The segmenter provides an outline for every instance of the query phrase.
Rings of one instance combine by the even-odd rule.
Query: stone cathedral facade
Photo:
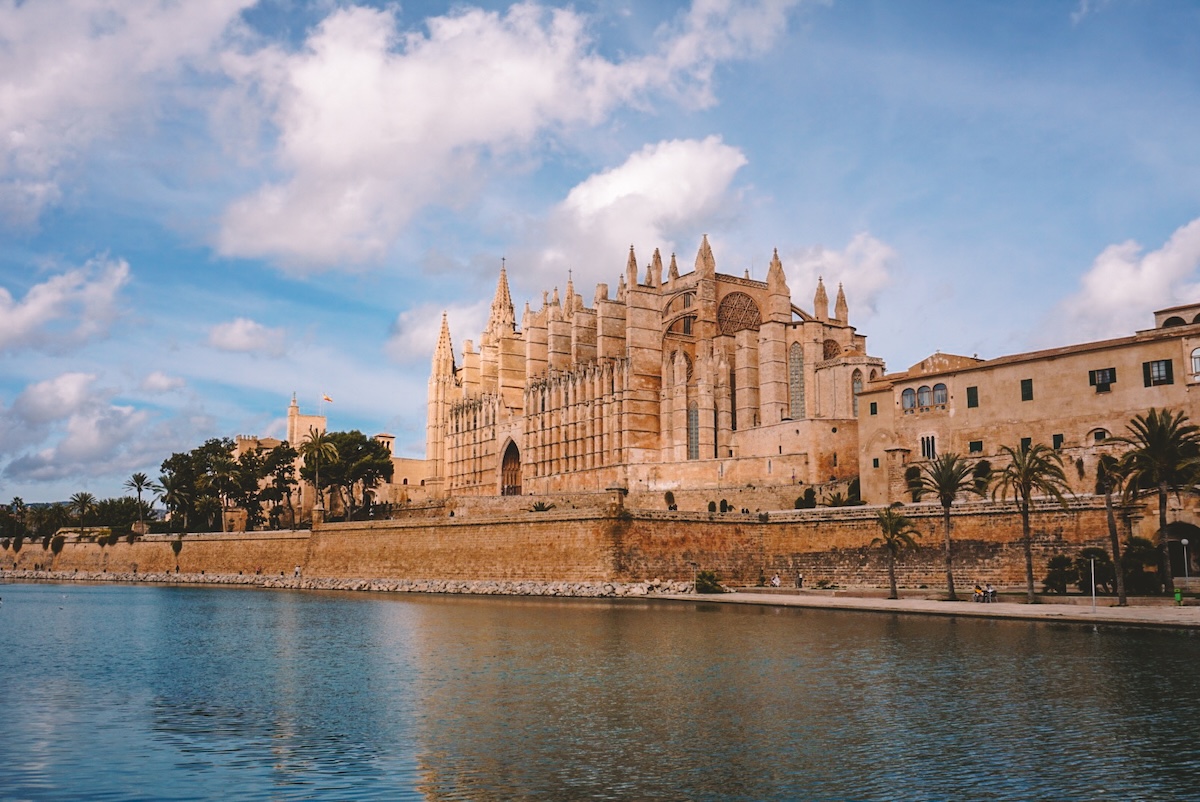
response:
[[[445,315],[433,358],[428,397],[426,483],[433,496],[533,495],[623,489],[633,491],[814,484],[850,478],[857,474],[857,392],[884,372],[883,360],[867,355],[865,339],[849,323],[848,305],[840,285],[832,317],[824,284],[819,279],[811,313],[794,305],[777,252],[764,281],[720,273],[707,238],[703,239],[692,272],[681,275],[673,254],[666,269],[657,250],[642,272],[632,251],[614,294],[600,283],[589,307],[568,280],[564,295],[544,293],[540,309],[525,307],[518,325],[503,266],[487,324],[478,344],[466,340],[458,362]]]

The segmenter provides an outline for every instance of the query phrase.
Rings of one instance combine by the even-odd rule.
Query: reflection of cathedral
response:
[[[444,316],[428,390],[427,481],[438,495],[511,495],[600,490],[615,486],[644,490],[825,482],[857,475],[856,393],[884,370],[882,360],[866,355],[864,338],[848,324],[848,307],[840,286],[832,318],[824,285],[818,281],[812,314],[793,306],[779,256],[773,258],[765,282],[718,273],[707,238],[701,244],[693,272],[680,276],[674,255],[665,271],[657,250],[641,278],[633,250],[613,298],[606,284],[598,284],[592,308],[586,306],[569,279],[564,297],[544,295],[540,310],[526,306],[518,328],[503,266],[487,326],[477,349],[467,340],[458,366]]]

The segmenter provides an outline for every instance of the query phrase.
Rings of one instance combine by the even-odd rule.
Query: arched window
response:
[[[927,408],[931,405],[932,399],[932,394],[930,386],[920,386],[917,391],[917,405],[922,409]]]
[[[827,360],[836,358],[840,355],[842,350],[840,345],[834,340],[826,340],[823,344],[823,359]]]
[[[698,405],[694,402],[689,404],[687,411],[687,457],[690,461],[699,459],[699,422]]]
[[[916,392],[911,388],[906,388],[902,393],[902,406],[905,413],[908,414],[912,413],[916,405]]]
[[[1191,356],[1192,372],[1194,374],[1200,375],[1200,348],[1196,348],[1192,352]]]
[[[789,371],[790,417],[795,420],[805,418],[804,373],[803,349],[800,343],[793,343],[789,352]]]
[[[934,405],[940,406],[944,407],[947,403],[948,394],[946,385],[942,383],[934,384],[933,391],[933,401]]]
[[[863,381],[862,372],[856,369],[852,375],[852,402],[853,416],[857,418],[859,410],[859,403],[858,396],[861,392],[863,387]]]
[[[1186,325],[1186,321],[1182,318],[1177,316],[1172,316],[1164,321],[1162,327],[1164,328],[1180,326]]]

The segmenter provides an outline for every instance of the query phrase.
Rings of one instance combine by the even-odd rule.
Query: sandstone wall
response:
[[[809,588],[821,581],[842,586],[885,586],[887,566],[878,550],[868,545],[878,532],[874,519],[878,508],[861,507],[743,514],[652,511],[622,511],[604,515],[595,510],[560,509],[483,517],[426,518],[322,525],[316,531],[185,535],[177,563],[181,572],[290,574],[300,564],[306,577],[587,582],[636,582],[653,579],[690,581],[697,570],[714,570],[725,582],[753,584],[776,573],[790,586],[801,571]],[[960,587],[987,580],[1001,586],[1022,584],[1025,578],[1019,519],[1014,506],[981,503],[954,508],[955,575]],[[37,542],[27,543],[19,554],[0,552],[0,563],[4,568],[124,572],[172,572],[177,561],[168,536],[150,536],[135,543],[101,547],[93,543],[68,542],[56,557]],[[1033,517],[1035,572],[1040,580],[1049,556],[1093,545],[1108,548],[1103,505],[1086,498],[1072,503],[1069,512],[1055,506],[1040,507]],[[904,508],[921,532],[921,552],[906,557],[896,568],[901,586],[943,586],[941,509],[924,503]]]

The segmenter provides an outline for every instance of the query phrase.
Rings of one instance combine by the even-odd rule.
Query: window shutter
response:
[[[1173,384],[1173,360],[1164,360],[1165,364],[1165,384]]]
[[[1089,370],[1089,386],[1095,386],[1096,382],[1096,370]]]
[[[1115,367],[1109,368],[1110,378],[1110,383],[1116,383],[1117,379],[1117,372]]]
[[[1148,362],[1143,363],[1144,385],[1145,387],[1149,387],[1152,385],[1151,372],[1151,363]]]

